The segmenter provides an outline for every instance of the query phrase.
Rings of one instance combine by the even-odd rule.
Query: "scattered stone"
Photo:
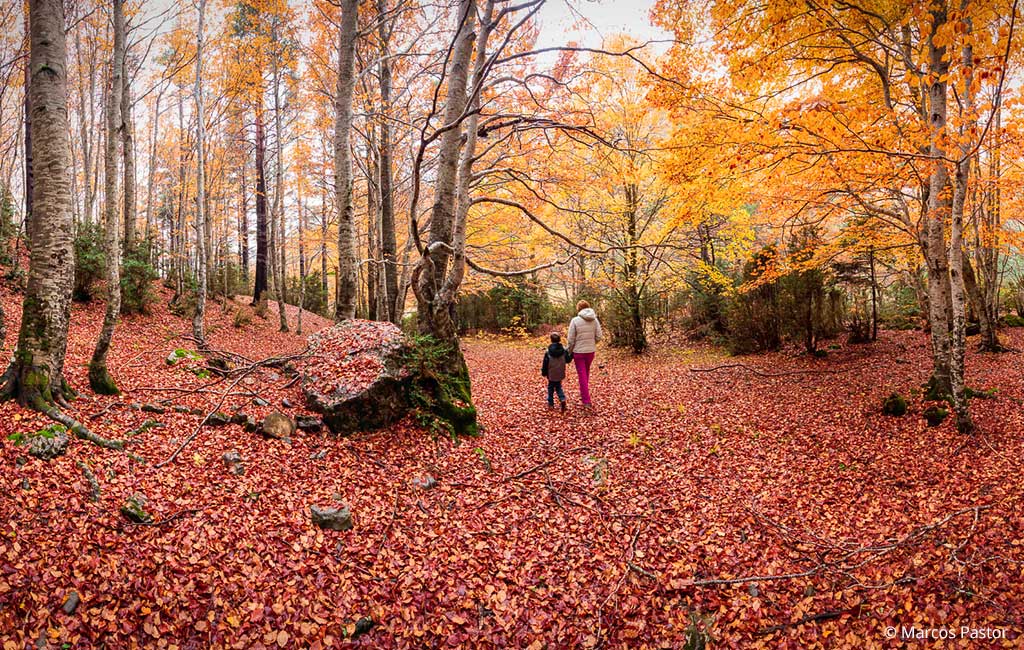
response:
[[[902,396],[895,392],[884,400],[882,411],[884,415],[899,417],[905,415],[908,408],[907,401]]]
[[[238,411],[232,415],[230,419],[232,424],[240,425],[244,425],[249,418],[248,415],[240,411]]]
[[[171,351],[165,360],[165,363],[170,366],[176,365],[180,361],[182,357],[178,355],[177,351]]]
[[[247,416],[245,421],[242,426],[244,431],[251,433],[256,432],[259,427],[259,423],[251,416]]]
[[[926,420],[929,427],[937,427],[948,417],[949,413],[948,409],[940,407],[935,405],[931,405],[924,410],[923,415]]]
[[[310,460],[321,460],[327,456],[328,450],[326,449],[321,449],[310,456]]]
[[[359,637],[368,632],[374,627],[375,623],[373,619],[369,617],[362,617],[356,622],[354,630],[350,638],[354,641]]]
[[[21,485],[22,489],[26,491],[31,490],[31,484],[28,478],[27,477],[22,479]]]
[[[75,590],[71,590],[65,597],[62,607],[63,612],[68,615],[73,615],[80,603],[80,598]]]
[[[136,493],[129,498],[120,508],[120,512],[125,518],[134,523],[150,523],[153,519],[151,515],[144,509],[147,501],[145,496],[140,493]]]
[[[282,407],[287,408],[293,408],[293,405],[291,401],[287,398],[283,398],[281,401]]]
[[[129,407],[133,410],[141,410],[143,406],[142,403],[136,402],[129,404]]]
[[[244,467],[242,464],[243,460],[238,451],[231,451],[224,454],[222,458],[230,473],[239,476],[243,475],[245,471]]]
[[[311,504],[310,509],[312,521],[315,525],[323,529],[342,531],[348,530],[353,528],[352,516],[348,507],[336,508],[321,508]]]
[[[299,415],[295,419],[297,429],[306,432],[317,432],[321,430],[323,424],[321,419],[315,416]]]
[[[269,402],[263,398],[257,397],[253,399],[253,405],[260,407],[264,407],[269,406]]]
[[[49,460],[64,455],[67,449],[69,442],[69,437],[64,429],[50,428],[44,433],[33,435],[28,438],[28,452],[31,456],[45,460]]]
[[[174,405],[173,410],[178,413],[189,413],[190,410],[189,407],[181,405]]]
[[[130,437],[143,433],[150,429],[164,427],[164,424],[154,419],[147,419],[137,428],[130,431],[126,434]]]
[[[140,410],[143,412],[158,414],[166,414],[166,408],[155,404],[143,404]]]
[[[414,487],[425,489],[431,489],[437,486],[437,481],[432,475],[426,475],[423,477],[414,478],[411,482]]]
[[[15,463],[17,467],[22,467],[28,463],[28,461],[27,457],[23,456],[19,456],[15,459]]]
[[[279,412],[273,412],[265,417],[259,429],[259,433],[264,437],[276,439],[289,439],[296,433],[296,423],[289,417]]]
[[[227,425],[231,423],[231,418],[223,412],[218,411],[207,416],[205,423],[208,426],[214,426],[214,427]]]
[[[282,372],[289,377],[295,377],[298,373],[297,369],[295,365],[292,361],[288,361],[282,368]]]
[[[193,407],[189,411],[190,414],[195,415],[205,415],[205,411],[201,409]]]

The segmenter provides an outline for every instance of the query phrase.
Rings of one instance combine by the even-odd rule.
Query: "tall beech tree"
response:
[[[89,366],[88,376],[91,389],[99,394],[119,394],[118,387],[108,371],[106,360],[121,307],[120,264],[121,239],[120,234],[121,215],[119,209],[118,177],[119,145],[122,141],[123,120],[122,115],[123,104],[122,99],[125,88],[125,51],[126,33],[123,0],[112,0],[112,18],[114,39],[105,112],[107,129],[104,148],[104,219],[107,280],[107,301],[103,324]]]
[[[334,148],[335,174],[335,207],[338,219],[338,269],[335,319],[340,321],[355,318],[358,293],[358,268],[352,174],[351,141],[353,114],[352,101],[355,84],[355,50],[358,33],[358,0],[341,0],[341,20],[338,43],[338,68],[335,103],[336,121]]]
[[[64,6],[62,0],[30,0],[29,7],[30,42],[28,100],[31,111],[32,135],[31,140],[32,196],[30,265],[23,304],[23,313],[15,356],[6,374],[5,393],[15,396],[21,404],[40,410],[50,410],[56,404],[62,404],[73,394],[63,375],[69,323],[74,258],[73,247],[72,199],[70,171],[71,167],[67,97],[67,50]]]

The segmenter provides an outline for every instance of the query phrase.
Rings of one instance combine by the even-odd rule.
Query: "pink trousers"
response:
[[[578,376],[580,396],[583,405],[591,405],[591,400],[589,386],[590,369],[596,354],[591,352],[589,353],[573,353],[573,360]]]

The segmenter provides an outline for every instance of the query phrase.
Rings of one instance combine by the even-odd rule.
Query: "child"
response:
[[[542,366],[541,374],[548,379],[547,398],[549,408],[554,408],[554,393],[558,396],[562,413],[566,412],[566,400],[562,385],[565,376],[566,366],[570,356],[562,345],[560,334],[553,332],[550,336],[551,343],[545,353]]]

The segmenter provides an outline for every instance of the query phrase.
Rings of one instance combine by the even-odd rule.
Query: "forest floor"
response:
[[[639,358],[601,349],[593,381],[596,413],[581,413],[571,376],[569,413],[549,412],[543,401],[542,340],[472,339],[465,346],[485,434],[457,443],[407,424],[351,438],[299,433],[291,442],[263,439],[236,426],[203,428],[173,463],[157,468],[194,431],[202,415],[142,412],[128,405],[170,399],[177,405],[212,410],[226,388],[224,381],[201,392],[182,393],[212,382],[164,359],[177,348],[188,348],[188,323],[159,304],[152,315],[122,319],[109,364],[126,393],[119,398],[90,396],[84,371],[104,310],[96,303],[75,306],[66,375],[84,395],[69,411],[103,436],[121,438],[153,419],[163,424],[131,435],[130,455],[74,440],[66,455],[48,462],[28,457],[6,436],[46,426],[46,420],[9,402],[0,405],[0,635],[4,647],[320,648],[354,642],[369,647],[685,647],[701,633],[711,634],[711,647],[751,648],[1018,647],[1024,637],[1024,494],[1021,353],[969,357],[970,385],[998,389],[996,399],[974,399],[972,406],[981,434],[961,437],[950,422],[927,428],[919,388],[927,377],[928,339],[917,332],[885,332],[873,346],[841,346],[822,360],[784,353],[732,359],[707,348],[664,347]],[[302,351],[305,337],[277,332],[276,314],[236,330],[230,312],[210,304],[210,344],[254,359]],[[224,404],[259,417],[287,400],[301,406],[300,390],[271,368],[239,386]],[[309,505],[350,505],[356,526],[347,532],[321,531],[310,524]],[[118,511],[134,493],[144,493],[155,522],[132,525]],[[884,417],[880,403],[894,389],[914,396],[905,417]],[[0,291],[9,322],[5,353],[16,338],[20,296]],[[229,473],[220,457],[237,450],[247,471],[240,476]],[[939,628],[953,640],[921,642],[906,636]],[[96,475],[102,496],[94,503],[79,462]],[[307,334],[329,324],[306,315]],[[1024,349],[1022,332],[1008,331],[1008,343]],[[970,639],[964,626],[996,639]],[[254,407],[253,393],[270,403]]]

